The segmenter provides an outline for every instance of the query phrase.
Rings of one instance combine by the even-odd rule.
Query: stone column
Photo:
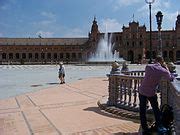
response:
[[[115,61],[112,65],[112,68],[110,74],[106,75],[109,77],[109,95],[108,102],[107,104],[111,106],[116,106],[118,101],[118,93],[119,89],[118,76],[120,73],[119,64],[116,62]]]

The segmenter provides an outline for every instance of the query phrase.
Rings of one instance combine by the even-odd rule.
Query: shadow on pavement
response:
[[[89,107],[82,110],[87,111],[91,111],[99,114],[102,115],[112,118],[119,119],[121,118],[118,116],[113,115],[109,113],[103,111],[98,107]],[[125,119],[123,118],[122,118],[120,119]]]

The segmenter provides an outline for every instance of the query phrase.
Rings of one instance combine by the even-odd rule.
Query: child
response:
[[[62,62],[60,62],[59,66],[60,64],[59,73],[60,84],[66,83],[65,82],[65,68]]]

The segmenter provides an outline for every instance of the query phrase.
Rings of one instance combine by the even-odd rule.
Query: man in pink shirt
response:
[[[140,116],[141,124],[143,131],[143,135],[147,135],[150,134],[149,131],[147,123],[146,114],[146,109],[147,101],[149,101],[152,107],[154,114],[156,122],[156,126],[158,127],[158,130],[162,130],[162,128],[160,120],[160,111],[157,98],[156,89],[162,77],[163,77],[168,80],[173,80],[173,77],[169,71],[169,70],[162,57],[161,56],[157,56],[154,64],[148,64],[145,69],[145,76],[141,84],[139,91],[140,109]]]

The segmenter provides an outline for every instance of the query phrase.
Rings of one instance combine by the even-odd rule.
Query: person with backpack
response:
[[[168,80],[173,80],[174,78],[169,71],[169,70],[162,57],[161,56],[157,56],[154,64],[148,64],[145,69],[145,76],[143,80],[139,89],[139,93],[140,109],[140,118],[142,130],[143,135],[150,135],[151,133],[151,132],[148,126],[147,121],[146,115],[147,103],[149,101],[152,107],[155,118],[157,129],[158,127],[158,132],[166,132],[166,128],[164,128],[161,122],[160,111],[157,98],[156,89],[162,77],[163,77]]]

